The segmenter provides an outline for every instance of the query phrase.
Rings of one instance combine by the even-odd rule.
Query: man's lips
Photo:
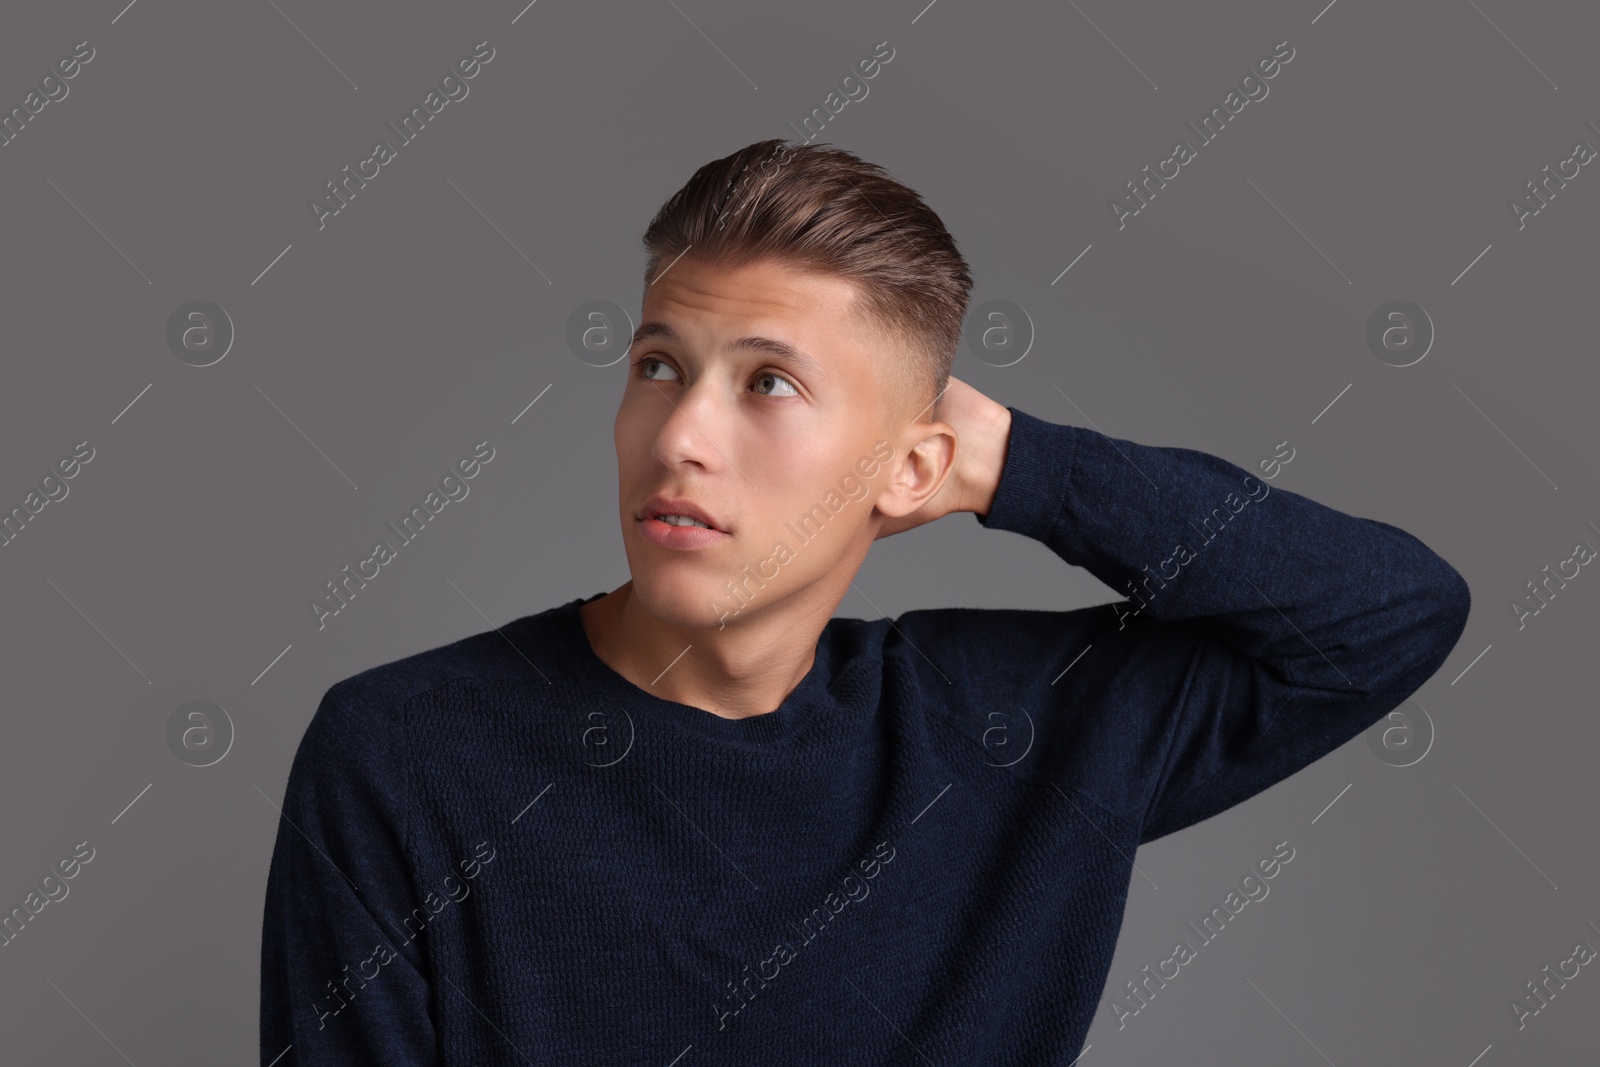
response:
[[[641,534],[646,540],[663,547],[678,549],[688,549],[699,548],[729,538],[731,534],[719,530],[696,526],[680,526],[671,524],[654,517],[645,517],[637,520]]]
[[[691,501],[680,498],[672,498],[657,494],[648,498],[641,507],[636,517],[642,521],[657,520],[666,515],[683,516],[705,524],[714,531],[722,533],[730,532],[718,520],[707,511]]]

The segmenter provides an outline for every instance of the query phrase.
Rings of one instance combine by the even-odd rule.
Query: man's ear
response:
[[[957,440],[955,430],[945,422],[917,423],[910,431],[912,443],[904,455],[890,466],[888,480],[875,501],[876,510],[893,519],[914,513],[939,492],[954,469]]]

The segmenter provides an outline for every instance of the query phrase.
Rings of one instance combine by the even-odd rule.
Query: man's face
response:
[[[730,270],[711,268],[685,255],[648,286],[615,425],[623,539],[636,596],[657,617],[688,627],[727,626],[797,600],[830,615],[875,537],[873,502],[888,481],[909,412],[901,412],[895,387],[904,357],[892,338],[857,321],[855,284],[842,278],[803,273],[770,261]],[[682,528],[645,516],[655,495],[699,507],[716,529]]]

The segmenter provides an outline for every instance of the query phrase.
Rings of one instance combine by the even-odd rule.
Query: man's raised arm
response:
[[[1191,449],[1142,445],[1079,427],[1049,423],[1012,407],[1008,444],[989,508],[978,522],[1038,539],[1069,563],[1083,566],[1127,600],[1095,609],[1099,632],[1123,642],[1128,662],[1168,668],[1158,682],[1182,689],[1130,751],[1161,766],[1144,768],[1137,794],[1124,807],[1147,841],[1199,821],[1250,797],[1349,740],[1403,701],[1440,667],[1464,629],[1471,601],[1467,584],[1455,569],[1411,534],[1385,523],[1343,513],[1266,482],[1219,457]],[[1137,658],[1127,650],[1150,644]]]

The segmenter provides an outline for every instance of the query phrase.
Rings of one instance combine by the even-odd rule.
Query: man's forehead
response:
[[[805,320],[815,315],[825,322],[834,322],[842,311],[853,310],[861,297],[858,285],[849,278],[802,270],[769,260],[728,268],[712,266],[685,256],[663,271],[646,287],[644,305],[647,312],[655,305],[662,310],[747,318],[771,317],[782,320]]]
[[[767,262],[731,269],[714,268],[685,259],[666,271],[646,289],[641,325],[634,335],[633,344],[652,339],[685,345],[707,328],[729,335],[721,343],[742,349],[765,352],[803,366],[808,362],[836,363],[840,359],[863,358],[867,352],[882,349],[885,340],[861,312],[861,292],[858,284],[846,277],[803,271]]]

